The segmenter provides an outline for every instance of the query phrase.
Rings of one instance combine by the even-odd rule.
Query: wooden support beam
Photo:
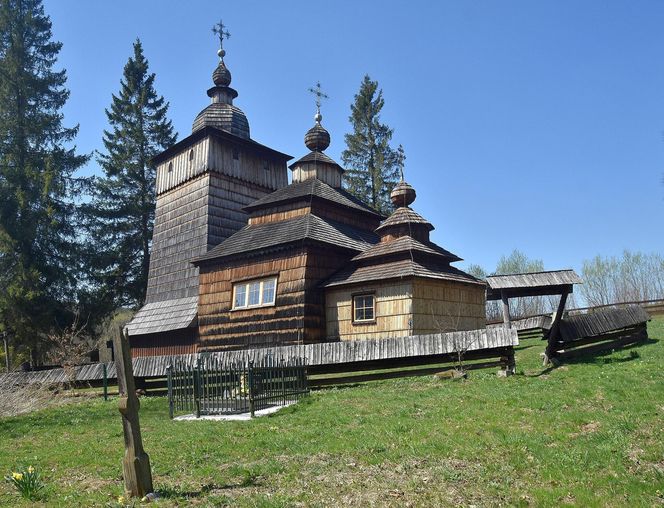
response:
[[[136,394],[131,355],[128,337],[121,327],[115,338],[115,351],[118,387],[120,395],[119,404],[119,410],[122,416],[125,450],[123,461],[123,474],[125,486],[125,492],[128,496],[142,498],[153,491],[152,479],[149,458],[143,448],[138,413],[140,404]]]
[[[543,363],[548,364],[549,360],[555,355],[555,346],[559,333],[560,322],[562,318],[569,292],[563,292],[561,295],[557,310],[554,316],[549,333],[547,346]]]
[[[509,298],[505,292],[501,291],[501,296],[503,311],[503,318],[505,326],[507,329],[511,328],[511,321],[509,305]]]

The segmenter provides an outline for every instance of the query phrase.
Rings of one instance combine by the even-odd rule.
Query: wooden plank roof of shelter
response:
[[[374,281],[417,277],[461,282],[484,285],[484,282],[448,264],[429,260],[420,260],[408,258],[396,261],[389,261],[384,263],[365,266],[351,266],[341,270],[328,279],[322,286],[331,287]]]
[[[148,303],[143,306],[126,326],[128,332],[130,336],[162,332],[187,328],[196,324],[198,296],[166,300],[156,302]]]
[[[195,258],[192,262],[196,265],[218,259],[241,255],[246,256],[272,248],[306,240],[352,251],[359,252],[374,244],[378,241],[377,236],[372,232],[353,227],[349,225],[311,214],[308,214],[283,221],[246,226],[242,229],[205,254]]]
[[[277,190],[251,203],[243,208],[247,212],[252,212],[260,209],[272,207],[278,204],[282,204],[300,200],[305,200],[318,199],[342,205],[356,211],[369,214],[376,217],[383,218],[381,214],[360,200],[343,189],[337,189],[316,178],[312,178],[299,182],[293,183],[287,186]]]
[[[563,342],[572,341],[582,338],[601,335],[610,332],[648,322],[650,318],[649,314],[639,305],[629,305],[624,307],[601,308],[585,314],[579,314],[566,317],[561,320],[559,329],[560,337]]]
[[[206,126],[184,138],[156,156],[152,160],[153,163],[158,164],[167,159],[185,150],[190,146],[194,145],[198,141],[208,136],[249,148],[258,153],[262,153],[275,159],[280,159],[286,162],[294,158],[290,155],[283,153],[250,139],[242,138],[231,133],[211,126]]]
[[[517,346],[519,342],[517,331],[513,329],[494,328],[392,338],[373,339],[272,347],[255,349],[165,356],[139,357],[132,360],[134,377],[165,377],[167,367],[176,359],[194,365],[198,357],[207,356],[215,357],[226,363],[243,363],[251,360],[257,363],[267,357],[281,359],[304,358],[309,366],[336,364],[351,364],[365,361],[386,360],[410,357],[423,357],[457,352],[454,345],[469,344],[469,351]],[[45,383],[57,383],[65,381],[65,374],[62,368],[47,371],[0,374],[0,384]],[[104,363],[76,367],[76,381],[102,380]],[[106,363],[107,374],[110,379],[116,378],[115,363]]]
[[[580,277],[571,269],[563,270],[488,276],[486,279],[488,285],[487,296],[487,300],[496,300],[501,299],[501,295],[509,297],[518,297],[561,294],[564,292],[572,292],[574,284],[582,283]]]

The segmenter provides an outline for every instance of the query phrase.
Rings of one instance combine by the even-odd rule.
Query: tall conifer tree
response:
[[[139,306],[144,300],[148,276],[150,249],[154,221],[156,168],[151,158],[175,143],[177,135],[167,115],[169,104],[156,93],[154,86],[155,74],[148,71],[148,62],[144,56],[141,42],[137,39],[133,46],[133,54],[125,66],[119,95],[113,95],[110,109],[105,111],[111,128],[104,131],[103,140],[105,151],[97,157],[105,176],[94,179],[92,190],[93,199],[85,208],[91,240],[89,257],[91,278],[102,301],[111,306]]]
[[[398,181],[400,170],[405,159],[402,147],[394,149],[389,145],[394,131],[386,125],[380,122],[380,113],[384,104],[382,90],[378,89],[378,81],[373,81],[366,74],[351,106],[351,114],[349,118],[354,132],[345,135],[346,149],[342,154],[342,159],[346,167],[345,182],[348,191],[386,215],[392,210],[389,194]]]
[[[0,0],[0,326],[8,331],[18,345],[30,348],[34,361],[46,335],[54,328],[66,326],[76,288],[76,227],[72,220],[75,215],[74,197],[78,186],[74,173],[88,158],[75,153],[75,147],[69,146],[77,134],[78,127],[67,128],[62,125],[63,116],[61,110],[68,98],[65,70],[54,70],[61,43],[52,41],[51,20],[44,12],[41,0]]]

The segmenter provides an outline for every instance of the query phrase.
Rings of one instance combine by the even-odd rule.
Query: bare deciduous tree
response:
[[[64,370],[67,384],[71,387],[75,381],[76,375],[76,366],[83,362],[90,346],[84,333],[88,322],[81,324],[77,314],[71,325],[58,332],[54,333],[48,335],[50,345],[49,356],[49,360],[57,365],[61,365]]]

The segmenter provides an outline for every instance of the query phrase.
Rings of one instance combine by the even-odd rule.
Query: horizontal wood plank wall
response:
[[[413,287],[413,334],[424,334],[484,328],[486,324],[485,295],[485,288],[482,286],[451,281],[416,278]]]
[[[235,349],[243,347],[256,347],[297,341],[299,328],[303,326],[304,301],[303,297],[306,263],[306,253],[303,248],[296,251],[287,251],[259,259],[227,261],[221,266],[205,265],[201,267],[199,306],[199,328],[201,340],[201,346],[204,350]],[[268,276],[277,275],[277,286],[274,306],[261,307],[244,310],[232,310],[233,283],[238,281]]]
[[[146,302],[152,302],[198,295],[198,269],[188,262],[195,256],[205,253],[208,247],[207,238],[207,221],[209,174],[203,174],[162,195],[157,198]]]
[[[197,341],[197,333],[195,328],[188,328],[174,331],[134,336],[130,337],[131,354],[133,358],[152,356],[192,354],[198,352]]]
[[[406,336],[412,334],[412,294],[413,288],[412,279],[403,281],[371,282],[354,286],[328,290],[326,294],[326,308],[327,336],[332,340],[355,340]],[[352,295],[363,292],[370,292],[375,294],[376,302],[376,319],[374,323],[353,324]]]
[[[312,203],[312,213],[320,217],[329,219],[356,227],[364,230],[373,231],[380,225],[380,219],[354,210],[337,206],[336,207],[324,202],[317,201]]]
[[[262,210],[259,212],[255,212],[249,219],[249,225],[255,225],[286,220],[301,216],[310,213],[311,209],[309,206],[301,206],[301,204],[288,204],[271,208],[268,210]]]
[[[317,342],[325,340],[325,320],[324,291],[319,287],[321,282],[347,262],[351,254],[341,254],[311,246],[302,246],[248,260],[223,261],[220,265],[205,265],[201,267],[199,306],[199,326],[202,349],[209,351],[215,350]],[[233,283],[277,274],[277,288],[274,306],[260,307],[244,310],[231,310]]]

